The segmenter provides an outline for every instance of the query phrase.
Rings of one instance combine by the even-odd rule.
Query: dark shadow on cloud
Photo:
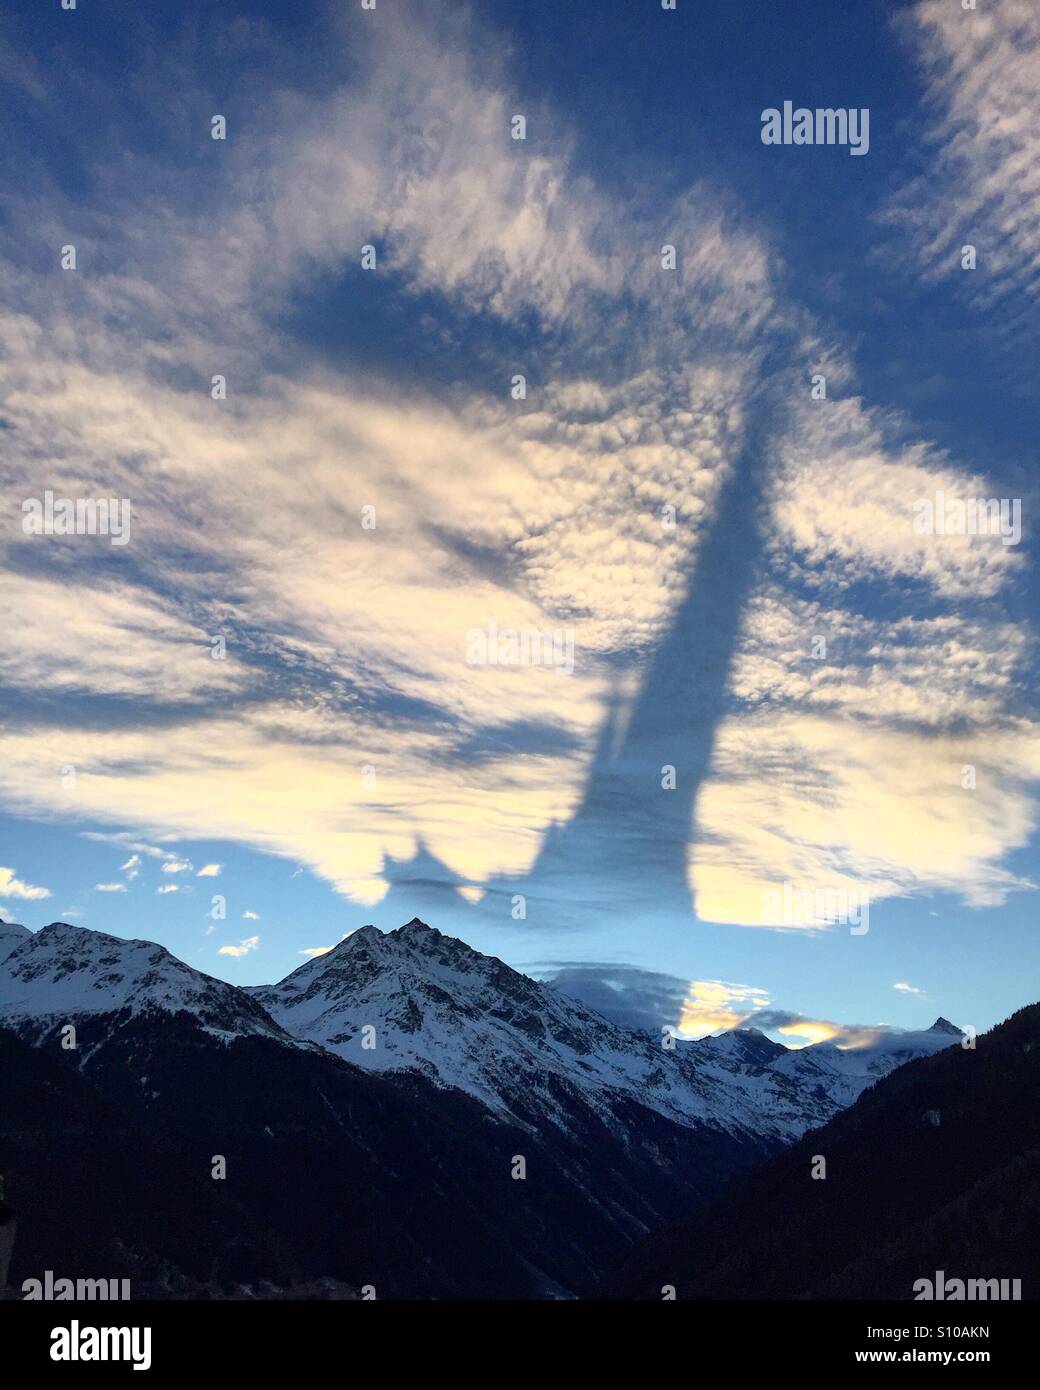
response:
[[[710,767],[718,724],[732,705],[730,677],[746,603],[756,579],[763,545],[762,521],[770,443],[781,410],[771,391],[752,391],[746,406],[748,422],[744,445],[722,487],[717,510],[692,558],[685,595],[668,631],[647,664],[642,686],[629,711],[616,699],[611,702],[579,805],[570,822],[547,833],[530,874],[513,889],[554,903],[554,926],[566,925],[577,888],[582,910],[656,912],[693,919],[687,864],[698,794]],[[674,789],[661,785],[674,768]]]
[[[629,709],[623,709],[619,695],[611,698],[578,808],[567,823],[552,825],[543,837],[535,864],[526,875],[492,877],[477,914],[483,916],[523,898],[525,924],[542,923],[557,931],[581,930],[592,920],[651,923],[656,918],[694,920],[687,865],[698,793],[710,768],[718,723],[734,705],[730,677],[747,600],[759,575],[763,551],[763,515],[772,440],[781,422],[790,390],[789,370],[774,365],[744,403],[748,421],[743,448],[722,485],[718,508],[690,562],[685,595],[664,638],[646,662],[641,688]],[[392,884],[387,906],[409,910],[417,884],[456,879],[424,852],[414,861],[390,861],[385,874]],[[549,731],[529,730],[546,741],[526,748],[531,754],[556,748]],[[675,789],[661,786],[666,767],[675,768]]]
[[[189,597],[186,602],[183,578],[186,574],[199,581],[221,580],[223,593],[233,592],[237,573],[232,555],[223,560],[211,551],[150,541],[146,551],[137,546],[139,506],[132,501],[127,544],[115,546],[107,536],[36,537],[10,549],[5,557],[6,571],[30,578],[74,582],[80,577],[100,586],[106,583],[126,585],[168,604],[172,612],[188,616],[200,604]],[[72,489],[44,479],[32,495],[41,498],[48,487],[57,497],[82,495],[117,496],[119,489],[106,487],[103,477],[89,488]],[[70,602],[78,596],[72,591]]]
[[[740,1026],[747,1027],[756,1027],[763,1031],[776,1030],[813,1021],[808,1016],[795,1012],[779,1009],[771,1008],[758,1010],[747,1015]]]
[[[465,533],[443,525],[428,523],[424,528],[424,534],[439,548],[454,556],[459,563],[459,583],[468,581],[472,575],[476,575],[505,590],[512,591],[518,588],[522,573],[521,563],[510,550],[481,544]]]
[[[659,1034],[664,1026],[676,1026],[690,983],[679,977],[643,969],[635,965],[591,962],[558,963],[547,962],[542,965],[529,968],[528,973],[593,1009],[612,1022],[628,1028]]]
[[[505,757],[542,756],[553,757],[575,755],[580,751],[580,739],[567,729],[541,720],[528,720],[516,719],[504,724],[483,727],[460,735],[452,744],[449,755],[450,760],[466,763],[477,763]]]

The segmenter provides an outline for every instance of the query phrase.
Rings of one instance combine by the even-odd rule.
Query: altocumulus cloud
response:
[[[1040,11],[1028,0],[1002,0],[973,14],[941,0],[925,0],[898,13],[897,25],[922,70],[933,118],[929,137],[937,153],[924,173],[897,194],[885,217],[907,234],[922,273],[933,279],[954,278],[960,289],[986,306],[1012,289],[1034,299],[1040,294],[1036,269],[1040,255],[1040,190],[1035,173],[1040,161],[1040,130],[1035,119],[1035,96],[1040,80]],[[979,247],[988,273],[982,276],[961,273],[961,248],[966,241]]]
[[[701,796],[687,867],[702,918],[761,926],[763,891],[785,880],[867,888],[877,899],[950,887],[978,907],[1025,886],[1002,862],[1034,829],[1040,756],[1032,725],[1014,707],[1024,642],[1001,643],[990,610],[966,617],[959,604],[998,604],[1023,567],[1017,552],[968,537],[918,537],[908,522],[915,496],[979,493],[980,469],[916,439],[912,426],[859,398],[848,358],[777,291],[784,274],[766,236],[707,185],[656,206],[651,225],[571,166],[568,133],[550,108],[539,117],[554,139],[519,162],[504,139],[516,87],[476,22],[387,15],[333,93],[253,91],[248,109],[262,111],[229,145],[218,185],[131,147],[122,170],[88,170],[76,203],[62,201],[39,169],[10,202],[13,232],[86,220],[106,247],[103,279],[85,258],[56,310],[51,273],[21,263],[3,266],[20,307],[0,313],[9,460],[0,495],[10,515],[36,487],[39,457],[49,458],[55,487],[134,498],[133,569],[100,566],[91,550],[8,533],[13,624],[0,658],[5,684],[26,700],[42,688],[110,711],[101,729],[73,717],[57,732],[12,719],[0,740],[0,791],[34,814],[67,815],[53,757],[78,766],[76,815],[145,827],[152,838],[237,840],[308,865],[355,902],[376,902],[386,890],[385,863],[424,846],[475,894],[492,876],[526,873],[548,827],[574,813],[618,671],[638,677],[673,617],[747,431],[746,404],[765,344],[796,331],[800,356],[825,365],[834,393],[825,412],[809,407],[800,376],[772,440],[765,526],[769,578],[756,583],[733,668],[732,699]],[[553,343],[553,378],[520,408],[499,394],[455,386],[450,398],[308,357],[282,326],[296,294],[344,278],[365,241],[378,244],[380,289],[403,302],[432,289],[457,317],[486,316],[513,333],[532,319]],[[508,627],[574,626],[576,673],[466,665],[465,634],[491,620]],[[915,581],[926,611],[883,627],[853,602],[861,586]],[[190,53],[155,68],[156,108],[209,98],[184,89]],[[949,775],[981,745],[1004,774],[966,799]],[[841,675],[803,659],[806,622],[834,635]],[[227,401],[213,402],[198,367],[200,342],[233,384]],[[189,867],[169,852],[114,831],[109,838],[174,874]],[[702,993],[677,1002],[722,1018],[754,1002]],[[671,282],[656,258],[662,220],[684,252]],[[994,128],[967,142],[975,203]],[[948,46],[963,41],[925,4],[922,31]],[[684,498],[683,526],[662,529],[661,507]],[[1015,219],[1017,264],[1032,253],[1026,219]],[[939,80],[956,104],[964,55]],[[360,778],[376,740],[382,751],[374,788]],[[526,757],[499,733],[532,727]],[[359,524],[365,505],[376,507],[378,547]],[[448,753],[466,744],[488,750],[468,765]],[[226,637],[226,660],[212,660],[211,635]],[[842,592],[816,600],[826,574]],[[970,678],[951,679],[950,656]]]

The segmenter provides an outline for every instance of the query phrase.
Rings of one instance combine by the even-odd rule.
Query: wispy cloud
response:
[[[903,190],[888,215],[904,234],[909,233],[920,269],[929,278],[955,280],[963,292],[985,306],[1013,293],[1019,302],[1040,296],[1040,136],[1035,117],[1035,95],[1040,82],[1040,12],[1030,0],[1002,0],[970,10],[941,0],[924,0],[899,14],[898,22],[922,68],[932,120],[929,142],[934,151],[928,170]],[[977,248],[978,270],[962,270],[961,251],[966,244]]]
[[[14,809],[138,829],[90,834],[183,874],[190,862],[155,844],[226,839],[292,858],[357,902],[375,903],[386,890],[385,863],[425,845],[474,898],[489,877],[527,872],[549,827],[577,807],[607,702],[621,683],[636,684],[673,618],[744,436],[763,349],[800,322],[766,238],[715,189],[698,186],[642,214],[578,171],[567,129],[550,107],[531,111],[553,139],[517,151],[507,137],[513,86],[478,26],[387,16],[365,37],[364,59],[330,91],[254,93],[265,114],[229,143],[220,181],[195,197],[195,170],[139,160],[132,188],[95,169],[76,213],[105,243],[105,270],[87,257],[57,308],[51,271],[10,268],[20,307],[1,316],[10,460],[1,499],[13,517],[47,457],[55,482],[134,499],[133,567],[99,563],[96,551],[49,545],[42,564],[38,538],[7,534],[15,625],[0,657],[5,681],[22,705],[3,736],[0,787]],[[936,490],[987,495],[983,468],[916,439],[911,425],[860,400],[849,365],[836,348],[827,359],[832,399],[799,398],[770,444],[767,537],[770,579],[756,590],[733,672],[733,709],[719,732],[689,868],[704,919],[760,923],[763,890],[785,880],[863,886],[879,898],[943,885],[988,904],[1024,883],[1002,864],[1034,827],[1032,727],[1016,703],[1022,635],[958,612],[958,602],[1001,598],[1023,567],[1018,552],[984,538],[916,535],[911,505]],[[477,385],[441,391],[312,358],[285,325],[294,297],[317,284],[350,290],[364,243],[377,245],[379,295],[407,307],[431,292],[446,306],[442,357],[462,348],[463,324],[492,321],[516,332]],[[494,620],[501,626],[574,629],[576,672],[469,665],[465,634]],[[882,583],[920,586],[929,614],[886,626],[833,596]],[[46,184],[28,183],[11,205],[13,226],[63,225],[68,208]],[[840,668],[804,655],[817,627],[836,639]],[[201,360],[228,372],[229,399],[213,401]],[[156,91],[182,94],[182,64],[155,69]],[[64,698],[51,723],[26,716],[43,691]],[[526,402],[507,391],[517,355],[530,378]],[[958,785],[963,763],[990,769],[970,794]],[[679,252],[676,272],[661,269],[662,225]],[[71,795],[55,772],[77,769]]]

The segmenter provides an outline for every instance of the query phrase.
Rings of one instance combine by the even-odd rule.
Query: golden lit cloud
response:
[[[695,1038],[739,1026],[753,1011],[767,1007],[770,1001],[766,992],[758,988],[715,980],[691,980],[676,1027],[681,1036]]]

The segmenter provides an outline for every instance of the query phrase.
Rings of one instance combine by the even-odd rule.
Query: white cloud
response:
[[[133,880],[138,876],[141,857],[139,853],[134,853],[120,867],[121,871],[125,872],[128,879]]]
[[[193,867],[189,861],[173,858],[165,861],[161,866],[162,872],[169,874],[175,874],[188,871]]]
[[[315,948],[304,948],[296,953],[312,958],[319,957],[330,952],[335,949],[335,945],[344,940],[353,933],[349,932],[343,934],[339,939],[339,941],[333,945]]]
[[[197,873],[196,877],[216,877],[221,873],[222,865],[214,863],[203,866]]]
[[[242,915],[243,919],[248,920],[253,920],[257,921],[261,919],[258,914],[250,910],[245,910]]]
[[[1000,905],[1011,892],[1035,886],[1002,867],[1003,858],[1029,841],[1039,821],[1034,787],[1040,775],[1040,743],[1030,729],[1010,719],[1001,726],[936,733],[791,709],[763,709],[760,713],[733,715],[718,728],[713,766],[697,807],[703,839],[690,850],[690,869],[700,918],[762,926],[774,922],[768,895],[789,883],[799,890],[843,891],[852,905],[940,890],[959,893],[971,907]],[[977,785],[969,791],[962,782],[965,765],[976,768]]]
[[[52,278],[23,276],[25,313],[2,319],[14,467],[5,500],[16,505],[48,456],[56,487],[66,479],[134,498],[133,549],[148,583],[78,573],[59,546],[47,574],[18,573],[19,630],[6,646],[8,684],[180,704],[191,724],[164,728],[163,739],[113,724],[99,745],[42,731],[18,733],[20,769],[7,776],[23,809],[63,807],[30,760],[61,749],[59,765],[77,758],[77,810],[123,824],[131,815],[155,837],[215,832],[295,858],[360,902],[380,899],[384,857],[410,853],[420,837],[464,882],[528,867],[546,826],[576,805],[617,652],[647,649],[662,633],[682,593],[682,572],[711,519],[718,486],[742,438],[748,345],[773,303],[766,248],[707,188],[675,201],[665,216],[681,255],[675,274],[660,270],[660,232],[571,170],[564,130],[546,153],[519,162],[504,140],[512,100],[489,66],[483,35],[388,19],[356,81],[330,100],[297,98],[271,140],[242,133],[216,205],[199,217],[193,197],[168,197],[179,176],[167,168],[161,235],[145,196],[124,200],[109,186],[94,208],[116,268],[100,287],[83,276],[61,334],[51,332]],[[554,373],[522,412],[498,394],[445,401],[348,376],[301,374],[294,353],[259,325],[298,283],[354,263],[343,249],[373,237],[401,283],[448,294],[456,305],[505,318],[530,312],[582,342],[573,359],[585,374],[608,333],[629,352],[630,368],[617,380]],[[578,672],[569,680],[543,668],[478,668],[465,663],[466,632],[490,622],[519,627],[575,626]],[[324,687],[350,690],[353,701],[239,700],[255,680],[239,629],[259,633],[283,669],[320,668]],[[551,728],[574,746],[518,761],[510,752],[465,769],[451,750],[504,725],[529,723]],[[197,367],[200,344],[263,384],[247,403],[234,392],[218,411],[204,391],[168,386],[168,365]],[[377,760],[379,795],[364,795],[358,770],[375,756],[364,704],[396,701],[442,712],[396,732]],[[655,332],[636,344],[615,311],[621,295],[652,313]],[[237,344],[263,343],[285,374],[244,356]],[[136,257],[153,232],[161,253],[142,276]],[[377,505],[379,532],[361,532],[358,509]],[[211,659],[210,634],[228,634],[227,660]],[[39,210],[22,201],[11,215],[37,225]],[[680,525],[661,527],[664,505],[677,505]],[[59,627],[78,640],[55,645],[45,635]],[[705,347],[710,332],[723,333],[726,352]],[[124,831],[115,842],[148,854]],[[179,861],[159,849],[166,874]]]
[[[40,900],[50,897],[51,893],[49,889],[28,884],[18,879],[13,869],[0,867],[0,893],[7,897],[29,900]]]
[[[853,610],[795,596],[770,583],[757,590],[748,604],[734,665],[733,692],[751,705],[798,705],[800,709],[840,713],[877,723],[904,724],[941,730],[957,723],[978,728],[1009,726],[1008,703],[1026,686],[1029,663],[1036,653],[1035,637],[1022,626],[993,615],[983,618],[950,613],[924,618],[872,618]]]
[[[849,584],[866,579],[921,580],[944,598],[994,597],[1023,566],[1022,554],[993,535],[927,535],[914,532],[914,503],[942,491],[950,499],[988,498],[994,493],[985,477],[923,443],[901,443],[909,422],[870,408],[856,397],[812,401],[805,392],[782,443],[773,488],[771,551],[779,568],[796,570],[805,584]]]
[[[228,945],[218,948],[218,954],[238,958],[246,955],[258,948],[260,941],[259,936],[253,936],[242,940],[238,945]]]
[[[913,995],[923,996],[925,991],[906,982],[901,981],[893,983],[893,989],[902,993]]]
[[[95,884],[95,891],[106,893],[125,893],[127,889],[126,885],[121,882],[111,882],[113,883],[99,884]]]
[[[129,832],[82,831],[83,837],[91,840],[118,845],[121,848],[131,850],[136,854],[158,859],[169,859],[177,857],[160,847],[141,841],[139,837]]]
[[[927,141],[933,149],[927,171],[899,192],[886,218],[911,238],[920,271],[930,279],[949,278],[984,307],[1013,293],[1011,304],[1040,297],[1040,138],[1034,110],[1035,96],[1040,84],[1040,11],[1031,0],[1008,0],[982,5],[974,14],[944,0],[924,0],[899,14],[898,22],[916,54],[924,76],[927,107],[934,115]],[[961,248],[968,243],[977,247],[979,269],[967,272],[961,268]]]
[[[76,278],[55,320],[52,274],[18,273],[23,312],[2,317],[11,467],[0,501],[13,513],[47,457],[55,480],[134,497],[133,553],[142,580],[102,578],[51,545],[44,575],[14,569],[16,625],[0,656],[10,686],[116,699],[162,715],[161,731],[113,720],[105,730],[13,726],[3,737],[0,785],[9,807],[56,816],[69,813],[54,767],[77,766],[76,812],[159,840],[223,838],[293,858],[359,902],[379,901],[384,861],[425,843],[474,894],[490,875],[526,871],[548,826],[577,806],[619,654],[646,654],[667,628],[745,431],[744,411],[767,321],[780,316],[767,247],[706,187],[655,210],[651,226],[570,167],[566,134],[550,111],[540,116],[553,139],[519,161],[505,136],[512,98],[466,34],[390,19],[374,29],[359,85],[286,102],[269,140],[243,132],[232,148],[216,205],[100,187],[93,207],[113,272]],[[768,524],[776,587],[757,595],[736,665],[735,694],[754,708],[724,724],[701,818],[710,835],[691,866],[702,916],[756,922],[755,895],[778,878],[865,880],[879,897],[943,881],[980,904],[1021,885],[999,862],[1029,834],[1035,816],[1021,744],[1033,732],[1004,713],[1022,640],[950,614],[884,629],[852,611],[785,596],[782,582],[922,580],[935,601],[1000,597],[1022,560],[988,538],[918,537],[910,525],[917,496],[983,488],[977,466],[905,440],[907,424],[841,397],[801,405],[780,445]],[[502,394],[436,397],[344,373],[305,371],[268,326],[293,289],[340,273],[371,238],[396,283],[502,319],[529,313],[574,344],[581,375],[554,370],[519,411]],[[465,632],[495,619],[500,626],[575,627],[577,671],[470,667],[464,660]],[[818,620],[864,648],[840,670],[808,664],[790,650]],[[228,362],[257,388],[215,406],[195,380],[202,356]],[[564,738],[562,750],[494,754],[496,728],[539,724]],[[990,783],[970,803],[945,780],[957,759],[984,762],[999,754]],[[189,862],[124,830],[91,833],[181,873]],[[930,743],[906,727],[914,719],[942,730],[959,716],[979,734]],[[659,269],[660,222],[681,251],[675,278]],[[628,351],[624,372],[596,375],[604,343]],[[256,674],[260,657],[302,687],[285,692]],[[37,226],[41,212],[24,194],[11,215]],[[836,353],[828,381],[851,391],[851,373]],[[465,765],[454,754],[469,741],[493,750]],[[402,705],[425,711],[388,727],[381,716]],[[157,165],[155,189],[177,189],[178,172]],[[360,530],[360,506],[377,505],[378,531]],[[211,634],[227,636],[227,659],[212,660]],[[675,502],[681,525],[663,529],[661,508]],[[38,537],[9,539],[23,561]],[[377,788],[362,787],[361,767],[376,766]],[[844,716],[873,726],[854,739]],[[769,772],[806,767],[786,784]],[[1004,777],[1005,819],[992,786]]]
[[[159,887],[156,891],[157,895],[163,895],[179,892],[179,885],[173,884],[166,884]]]

